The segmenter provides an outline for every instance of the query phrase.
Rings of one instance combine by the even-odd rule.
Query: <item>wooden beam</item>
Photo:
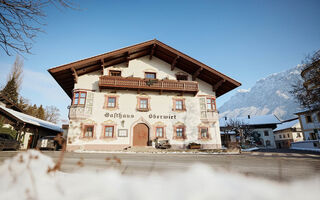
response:
[[[156,46],[156,44],[153,44],[150,55],[149,60],[151,60],[154,54]]]
[[[192,80],[195,81],[198,76],[203,69],[201,66],[200,68],[198,68],[194,74],[192,76]]]
[[[222,79],[219,81],[214,85],[213,86],[213,91],[216,92],[214,91],[218,90],[218,88],[227,80],[224,79]]]
[[[104,75],[104,69],[106,68],[104,66],[105,62],[104,64],[104,59],[101,59],[101,65],[102,71],[102,75]]]
[[[129,67],[130,55],[129,50],[126,54],[126,66]]]
[[[178,60],[180,56],[176,56],[173,61],[171,65],[171,71],[173,71],[177,62],[177,60]]]
[[[72,67],[71,70],[73,73],[72,75],[74,76],[74,82],[77,83],[78,79],[78,75],[74,67]]]

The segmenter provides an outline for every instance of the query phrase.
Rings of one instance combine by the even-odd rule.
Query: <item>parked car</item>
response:
[[[58,136],[45,136],[41,138],[40,138],[37,143],[37,148],[41,150],[58,150],[62,148],[62,147],[59,143],[56,137]]]
[[[14,139],[11,135],[3,133],[0,133],[0,151],[1,151],[5,149],[9,149],[18,150],[20,146],[20,143]]]

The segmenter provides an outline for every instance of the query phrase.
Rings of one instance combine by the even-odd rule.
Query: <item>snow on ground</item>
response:
[[[72,173],[65,173],[57,171],[48,173],[48,168],[52,168],[54,165],[53,161],[48,157],[35,150],[30,150],[18,154],[14,157],[5,161],[0,167],[0,199],[7,200],[24,199],[44,200],[58,199],[73,200],[131,199],[129,200],[142,199],[184,199],[189,200],[213,199],[222,200],[226,199],[230,200],[235,199],[239,200],[276,199],[317,199],[320,195],[320,177],[310,180],[299,181],[287,183],[281,183],[219,171],[212,171],[212,169],[203,165],[196,165],[189,170],[180,173],[154,174],[147,176],[125,176],[120,174],[117,170],[96,171],[79,171]],[[305,192],[304,188],[308,188],[308,192]]]

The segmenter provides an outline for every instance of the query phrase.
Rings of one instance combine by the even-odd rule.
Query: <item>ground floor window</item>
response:
[[[95,127],[90,125],[89,127],[88,125],[84,127],[84,137],[90,137],[88,138],[93,137],[94,128]]]
[[[114,126],[105,126],[104,137],[113,137],[114,135]]]
[[[164,136],[164,128],[162,127],[157,127],[156,130],[156,137],[161,138],[165,137]]]
[[[174,135],[173,139],[186,139],[185,128],[185,126],[181,125],[177,125],[179,126],[174,126]]]

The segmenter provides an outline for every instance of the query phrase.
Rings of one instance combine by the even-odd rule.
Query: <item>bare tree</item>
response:
[[[45,114],[44,119],[47,121],[49,121],[53,123],[58,123],[60,121],[59,116],[60,118],[60,113],[58,112],[60,112],[58,108],[54,106],[47,106],[45,109]]]
[[[14,51],[18,53],[31,53],[30,50],[32,47],[33,40],[39,32],[44,32],[41,28],[44,24],[42,21],[46,16],[44,12],[43,13],[43,8],[50,5],[54,5],[55,7],[74,8],[74,5],[68,0],[0,0],[0,47],[5,51],[7,55],[11,55],[10,51]]]
[[[316,51],[312,56],[307,56],[303,62],[304,66],[304,67],[301,74],[303,81],[298,79],[295,85],[293,85],[293,89],[291,92],[295,97],[302,107],[312,110],[316,109],[320,109],[320,50]]]

